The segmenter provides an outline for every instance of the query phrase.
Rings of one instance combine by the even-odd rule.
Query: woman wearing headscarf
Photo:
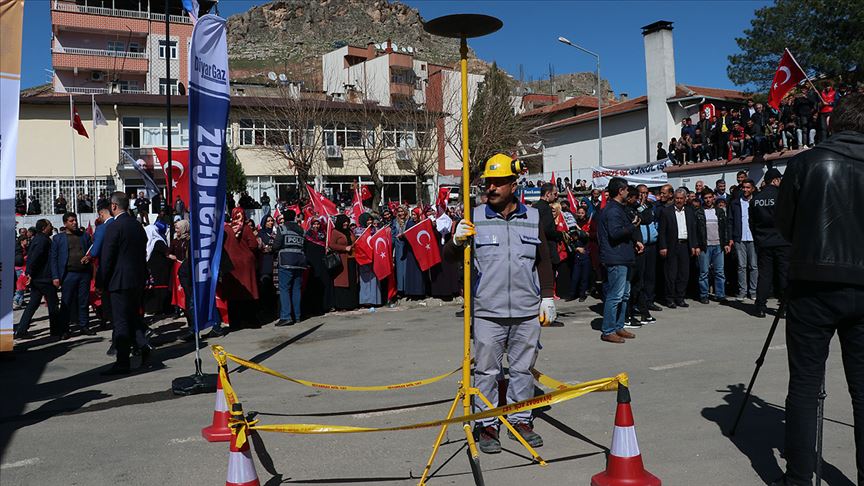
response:
[[[326,230],[324,219],[311,220],[309,229],[305,233],[304,250],[309,266],[307,282],[302,297],[302,307],[304,315],[309,316],[323,315],[333,307],[333,284],[332,279],[326,268],[325,257],[327,251]]]
[[[340,255],[342,266],[342,271],[334,277],[333,283],[334,287],[334,307],[338,310],[352,310],[358,308],[358,282],[357,265],[352,253],[354,239],[350,230],[350,221],[348,217],[340,214],[336,217],[334,229],[330,232],[329,247]]]
[[[382,305],[382,298],[378,279],[374,272],[373,263],[360,264],[358,261],[359,285],[359,305],[373,307]],[[360,237],[369,228],[367,236],[372,236],[376,231],[376,220],[368,213],[362,213],[358,219],[358,226],[355,232],[356,237]]]
[[[404,295],[409,297],[422,298],[427,295],[427,288],[426,275],[421,270],[411,247],[404,239],[404,237],[400,232],[400,238],[404,242],[402,258],[405,263]],[[417,207],[412,211],[411,218],[405,225],[406,230],[421,222],[423,216],[423,212],[421,208]]]
[[[149,277],[143,300],[144,310],[146,314],[160,315],[169,313],[171,309],[171,277],[173,266],[173,261],[169,259],[170,251],[164,237],[165,224],[160,221],[145,227],[145,233],[147,237],[146,253]]]
[[[221,297],[228,302],[228,319],[231,324],[237,326],[247,325],[254,327],[258,325],[255,304],[259,296],[256,275],[258,242],[252,231],[246,223],[244,212],[242,208],[236,207],[231,212],[231,220],[224,225],[223,264],[227,263],[226,271],[221,273]]]
[[[272,322],[275,318],[276,305],[275,292],[275,288],[273,284],[274,262],[274,254],[273,247],[275,220],[268,212],[262,218],[257,236],[258,240],[258,269],[257,274],[260,300],[259,313],[262,322]]]
[[[406,265],[406,261],[404,257],[405,247],[409,244],[403,239],[399,237],[407,228],[408,213],[405,207],[399,206],[396,211],[396,218],[391,222],[392,244],[394,251],[394,263],[396,274],[397,293],[404,295],[405,289]]]

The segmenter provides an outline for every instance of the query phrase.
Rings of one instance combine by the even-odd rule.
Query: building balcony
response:
[[[130,53],[136,57],[124,57],[122,52],[106,51],[90,49],[64,48],[65,52],[52,51],[52,67],[56,69],[115,72],[146,74],[149,70],[149,61],[144,53]]]
[[[109,94],[110,90],[107,88],[81,87],[69,87],[65,87],[65,92],[71,94],[82,94],[86,95],[91,94]],[[119,93],[126,94],[148,94],[147,90],[137,89],[127,89],[121,88]]]
[[[82,48],[64,47],[60,46],[52,48],[52,53],[63,54],[83,55],[88,56],[99,56],[130,59],[149,59],[149,53],[145,52],[120,51],[97,49]]]
[[[82,5],[73,2],[58,0],[53,0],[52,5],[52,10],[60,12],[64,12],[111,17],[146,20],[164,22],[166,18],[164,14],[138,10],[119,9]],[[170,15],[169,19],[171,23],[187,24],[191,25],[191,21],[188,16],[174,15]]]
[[[410,84],[401,83],[395,82],[390,82],[390,92],[391,96],[395,96],[412,97],[414,94],[414,86]]]

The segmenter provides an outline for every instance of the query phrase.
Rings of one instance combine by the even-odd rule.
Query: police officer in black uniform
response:
[[[757,286],[756,307],[756,316],[762,318],[766,317],[767,301],[773,290],[782,296],[782,292],[786,289],[791,248],[791,244],[782,236],[775,226],[775,206],[779,191],[782,175],[776,168],[771,168],[766,173],[764,178],[765,186],[760,192],[754,195],[749,214],[749,220],[757,252],[757,266],[759,270]]]

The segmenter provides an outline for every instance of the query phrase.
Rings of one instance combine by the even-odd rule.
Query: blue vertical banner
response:
[[[209,14],[199,18],[193,30],[189,61],[189,109],[190,141],[189,158],[191,179],[190,204],[190,220],[194,321],[198,331],[217,324],[219,317],[215,303],[224,232],[226,189],[225,139],[230,105],[226,32],[226,20],[215,15]]]

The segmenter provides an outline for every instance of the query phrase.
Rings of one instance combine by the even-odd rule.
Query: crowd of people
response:
[[[828,121],[838,101],[853,92],[849,84],[841,84],[836,90],[832,82],[825,82],[819,92],[814,88],[796,90],[783,99],[778,109],[749,100],[746,106],[740,109],[721,106],[716,112],[701,110],[695,123],[691,118],[682,118],[680,136],[672,138],[665,147],[662,141],[657,143],[657,160],[671,159],[677,166],[711,160],[741,158],[764,155],[784,150],[793,150],[806,146],[810,147],[833,134]],[[858,93],[864,92],[864,86],[858,86]]]

